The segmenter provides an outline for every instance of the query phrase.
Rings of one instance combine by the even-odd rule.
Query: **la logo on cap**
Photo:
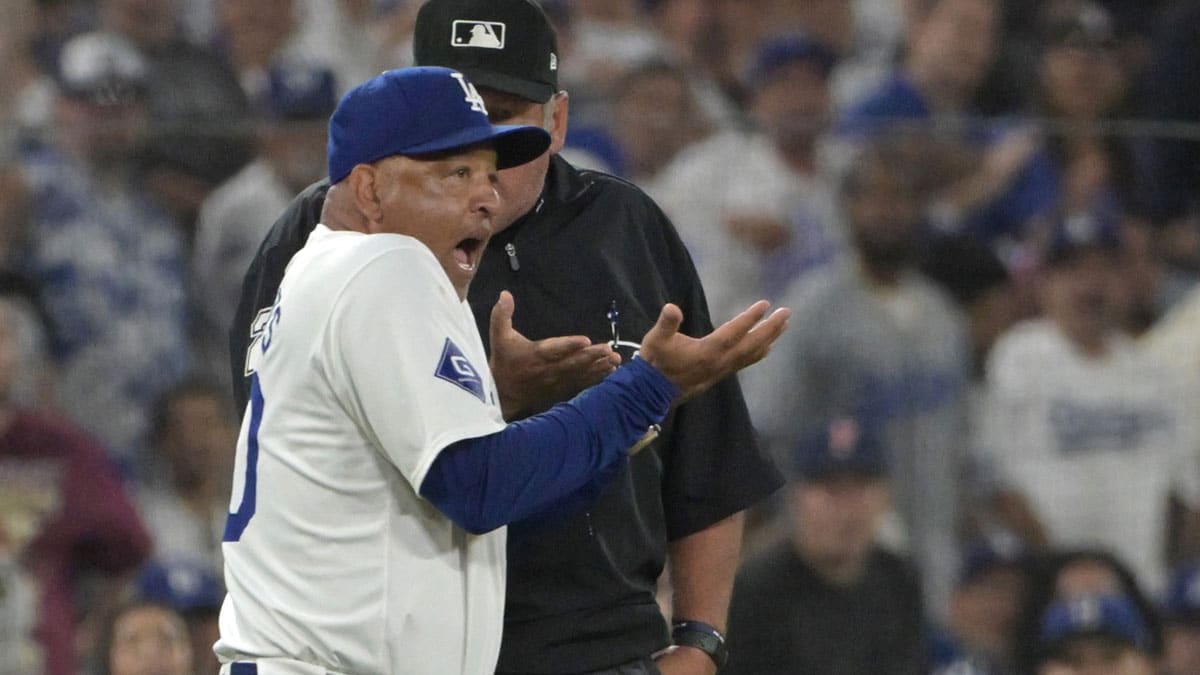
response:
[[[455,20],[452,24],[452,47],[467,47],[505,49],[506,26],[503,22],[470,20]]]

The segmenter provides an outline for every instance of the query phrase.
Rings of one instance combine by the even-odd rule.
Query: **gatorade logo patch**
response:
[[[452,47],[475,47],[479,48],[504,49],[506,28],[505,24],[501,22],[470,20],[455,20],[452,24]]]
[[[486,397],[482,380],[477,371],[460,349],[451,339],[447,338],[434,376],[451,383],[470,393],[486,403]]]

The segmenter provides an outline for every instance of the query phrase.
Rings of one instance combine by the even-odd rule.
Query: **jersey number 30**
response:
[[[238,542],[255,512],[256,502],[257,465],[259,450],[258,434],[263,412],[264,401],[257,372],[251,376],[250,407],[250,418],[247,433],[246,452],[244,457],[237,457],[234,480],[233,493],[238,494],[238,475],[242,476],[241,498],[235,509],[231,504],[231,510],[228,515],[223,537],[224,542]]]

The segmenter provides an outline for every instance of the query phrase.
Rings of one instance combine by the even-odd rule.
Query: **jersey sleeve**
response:
[[[456,441],[491,434],[504,428],[491,378],[473,320],[432,256],[411,250],[390,250],[373,258],[349,282],[335,302],[321,349],[334,393],[364,433],[417,490],[430,466],[441,450]]]

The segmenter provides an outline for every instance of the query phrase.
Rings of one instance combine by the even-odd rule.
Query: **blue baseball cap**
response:
[[[525,125],[492,125],[488,119],[485,104],[465,75],[449,68],[426,66],[385,71],[350,90],[340,101],[330,120],[328,146],[328,165],[331,184],[343,180],[356,165],[371,163],[393,155],[417,156],[459,149],[487,142],[492,143],[497,153],[497,167],[503,169],[523,164],[541,155],[550,145],[550,135],[540,127]]]
[[[1086,637],[1107,637],[1126,643],[1139,650],[1146,651],[1150,644],[1150,634],[1145,621],[1137,607],[1128,597],[1120,595],[1092,595],[1057,601],[1051,604],[1042,615],[1039,639],[1044,655],[1053,655],[1072,639]]]
[[[1023,540],[1012,532],[1001,530],[972,540],[967,545],[961,561],[959,583],[968,584],[978,579],[983,575],[998,569],[1013,569],[1020,570],[1031,561],[1030,554]]]
[[[199,562],[181,559],[166,561],[155,561],[144,565],[137,579],[137,592],[142,599],[168,606],[184,615],[194,611],[219,610],[225,595],[223,584],[214,571]]]
[[[263,113],[269,118],[288,121],[325,120],[334,112],[338,101],[336,93],[336,76],[332,70],[322,67],[289,64],[273,66],[268,72],[268,81],[261,108]]]
[[[850,474],[875,477],[884,475],[887,470],[885,450],[877,432],[862,425],[855,419],[848,417],[838,417],[802,441],[796,448],[793,459],[793,470],[801,480],[818,480],[829,476]]]
[[[1164,619],[1175,622],[1200,624],[1200,564],[1190,563],[1178,567],[1173,572],[1169,581],[1162,607]]]
[[[794,62],[807,62],[813,64],[824,77],[828,76],[837,63],[839,57],[831,48],[803,33],[796,32],[771,38],[761,45],[746,78],[751,87],[758,89],[771,80],[779,69]]]

